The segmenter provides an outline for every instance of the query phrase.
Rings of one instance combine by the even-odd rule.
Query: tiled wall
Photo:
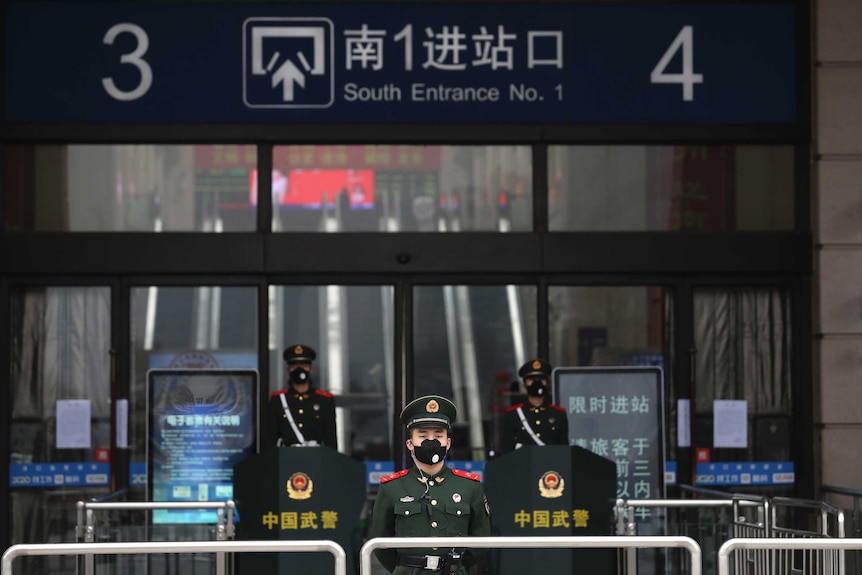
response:
[[[821,484],[862,490],[862,379],[862,0],[816,0],[814,19],[815,112],[814,149],[816,154],[814,191],[815,283],[815,391],[820,409],[816,417],[820,456]]]

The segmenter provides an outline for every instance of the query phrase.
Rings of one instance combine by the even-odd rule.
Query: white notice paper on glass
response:
[[[714,437],[714,447],[719,448],[723,447],[730,448],[747,448],[747,400],[715,400],[713,405],[714,421],[713,431]]]
[[[116,444],[118,448],[128,448],[128,399],[118,399],[116,407]]]
[[[87,400],[58,400],[56,408],[56,448],[91,448],[91,402]]]
[[[678,447],[690,447],[691,443],[690,430],[690,414],[689,409],[690,403],[690,399],[678,399],[677,406],[677,424],[678,436],[677,441]]]

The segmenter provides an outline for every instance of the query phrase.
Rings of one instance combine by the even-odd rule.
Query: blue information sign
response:
[[[48,462],[48,463],[9,464],[9,486],[14,487],[34,487],[47,488],[60,487],[103,486],[110,485],[110,463],[83,462],[71,463]]]
[[[675,461],[665,461],[665,485],[677,485],[677,465]]]
[[[233,466],[257,451],[257,400],[258,375],[255,370],[241,369],[152,369],[147,372],[148,402],[147,406],[148,416],[147,474],[149,499],[156,502],[225,501],[233,498]],[[216,520],[213,510],[175,510],[153,510],[152,523],[210,523]]]
[[[140,462],[130,462],[129,467],[129,484],[133,487],[147,487],[147,470],[146,463]]]
[[[791,3],[663,3],[659,4],[519,3],[213,3],[29,1],[9,0],[6,5],[6,120],[12,122],[185,122],[566,123],[758,123],[791,124],[797,122],[795,8]]]
[[[704,487],[713,486],[744,485],[793,485],[795,480],[794,462],[742,462],[740,463],[696,463],[696,485]]]
[[[389,461],[365,461],[366,471],[366,481],[367,485],[378,485],[381,478],[391,474],[395,471],[393,462]]]

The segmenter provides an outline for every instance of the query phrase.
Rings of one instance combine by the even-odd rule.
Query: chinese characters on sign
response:
[[[231,369],[157,369],[149,370],[147,376],[149,416],[149,443],[147,467],[148,494],[152,501],[196,501],[226,500],[233,497],[233,465],[256,452],[256,406],[257,372],[253,370]],[[155,509],[152,523],[212,523],[217,518],[214,509]]]
[[[110,463],[101,463],[82,462],[78,463],[43,463],[25,464],[11,463],[9,470],[9,486],[14,487],[93,486],[108,485],[110,476]]]
[[[739,485],[792,485],[795,480],[795,467],[793,462],[786,461],[782,462],[754,462],[732,463],[696,463],[696,485],[716,486]]]
[[[166,415],[166,425],[172,427],[196,427],[229,426],[237,427],[241,425],[240,415]]]
[[[618,487],[617,497],[626,498],[649,498],[653,495],[650,479],[650,463],[647,458],[650,452],[650,439],[646,437],[631,437],[611,436],[609,437],[571,437],[570,442],[614,461],[617,467]],[[582,414],[599,414],[624,415],[635,414],[648,415],[650,411],[650,399],[644,395],[602,395],[590,397],[572,395],[569,399],[568,412],[575,415]]]
[[[514,52],[518,34],[506,32],[504,25],[498,25],[496,31],[492,27],[482,26],[469,36],[456,25],[435,30],[431,27],[424,27],[424,39],[421,43],[426,55],[421,67],[452,71],[463,71],[469,67],[488,66],[492,69],[515,69]],[[359,30],[345,30],[346,44],[346,66],[349,71],[355,64],[363,69],[381,70],[384,66],[384,41],[388,31],[382,29],[370,30],[364,22]],[[529,69],[539,66],[552,66],[563,69],[563,57],[562,53],[563,31],[527,31],[526,38],[526,56],[525,65]],[[413,71],[413,25],[409,24],[392,36],[394,43],[403,43],[404,59],[403,70]],[[550,40],[551,57],[543,58],[538,55],[542,42]]]
[[[554,372],[555,397],[560,405],[566,407],[569,420],[569,442],[614,462],[616,467],[618,498],[646,499],[661,498],[663,493],[664,467],[662,396],[662,372],[660,367],[639,367],[635,368],[560,368]],[[650,508],[640,507],[638,513],[640,518],[648,518],[651,513]]]
[[[469,33],[457,25],[444,25],[438,30],[426,25],[422,31],[421,68],[453,72],[462,72],[472,68],[483,67],[493,70],[515,70],[519,68],[530,70],[540,67],[563,69],[563,31],[529,30],[521,40],[516,32],[507,32],[504,25],[493,27],[479,26],[478,30]],[[501,91],[498,86],[455,86],[443,83],[412,82],[408,84],[390,83],[373,85],[349,82],[344,85],[344,97],[346,101],[401,101],[407,99],[417,102],[440,101],[499,101],[501,97],[516,101],[541,101],[547,96],[556,96],[562,101],[562,86],[555,87],[555,94],[542,94],[534,87],[515,82],[509,84],[509,89]],[[393,35],[384,29],[370,29],[364,22],[359,29],[344,30],[346,70],[358,69],[376,71],[384,69],[384,52],[387,38],[391,37],[388,48],[399,51],[400,72],[414,71],[414,25],[409,23]],[[520,48],[524,53],[515,53]]]
[[[686,123],[797,124],[798,58],[795,7],[790,3],[739,2],[727,3],[551,3],[538,10],[527,2],[441,4],[429,3],[295,3],[286,11],[271,3],[109,3],[9,0],[6,12],[7,122],[138,122],[423,123]],[[709,225],[683,202],[672,208],[691,225]],[[84,8],[89,16],[85,28],[67,26]],[[736,41],[723,41],[729,30]]]
[[[338,520],[338,512],[330,510],[322,510],[319,515],[316,511],[294,512],[286,511],[278,513],[270,511],[263,515],[261,520],[263,525],[270,530],[276,529],[281,530],[303,530],[308,529],[317,530],[336,529]]]
[[[559,527],[568,528],[572,527],[577,528],[587,528],[589,520],[589,510],[585,509],[574,509],[570,512],[564,509],[550,510],[544,509],[527,511],[522,509],[514,515],[514,523],[519,527],[523,529],[531,528],[555,528]]]

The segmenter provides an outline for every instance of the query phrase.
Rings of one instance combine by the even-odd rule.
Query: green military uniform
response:
[[[569,431],[567,413],[564,408],[550,403],[550,386],[542,386],[544,393],[541,405],[534,405],[530,402],[520,403],[507,409],[505,429],[507,433],[503,440],[503,451],[509,451],[524,445],[569,445]],[[525,379],[543,379],[547,382],[553,367],[541,358],[526,362],[519,370],[519,376]]]
[[[393,537],[490,536],[490,510],[483,486],[478,475],[449,468],[444,464],[437,473],[429,475],[422,472],[417,465],[382,478],[374,506],[370,537]],[[451,548],[379,549],[375,553],[382,565],[395,575],[420,575],[434,570],[426,567],[435,563],[435,557],[445,558]],[[426,396],[409,403],[400,417],[409,426],[448,426],[457,413],[454,404],[439,396]],[[467,569],[484,550],[466,551],[458,573],[466,575]],[[443,568],[442,561],[437,569]]]

